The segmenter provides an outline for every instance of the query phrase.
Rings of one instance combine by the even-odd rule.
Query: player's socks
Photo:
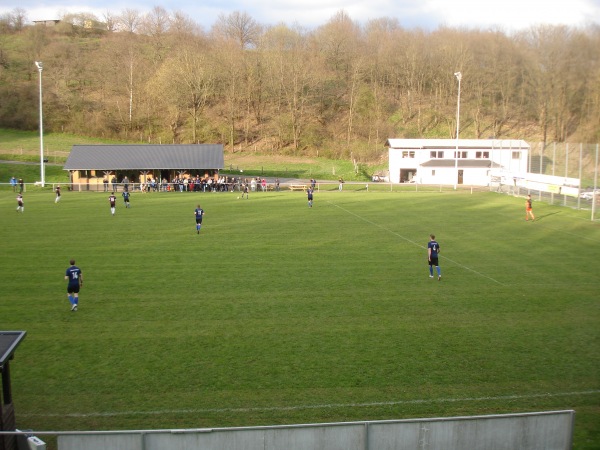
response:
[[[74,303],[73,297],[70,295],[69,294],[68,298],[71,305],[75,304]]]
[[[438,277],[441,276],[441,270],[439,266],[438,265],[437,270]]]
[[[430,273],[430,276],[433,277],[433,268],[431,265],[429,269]]]

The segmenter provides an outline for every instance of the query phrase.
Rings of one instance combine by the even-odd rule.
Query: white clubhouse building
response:
[[[490,184],[492,172],[523,173],[528,172],[528,162],[530,146],[524,140],[512,140],[444,139],[388,139],[390,182],[395,183],[409,182],[422,184],[486,186]]]

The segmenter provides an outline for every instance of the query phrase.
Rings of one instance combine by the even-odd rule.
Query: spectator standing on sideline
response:
[[[196,226],[197,234],[199,234],[201,229],[204,212],[204,211],[198,203],[197,207],[194,212],[196,222]]]
[[[17,207],[16,211],[19,212],[24,212],[23,198],[21,193],[19,193],[16,198],[18,206]]]
[[[114,194],[114,192],[113,191],[109,197],[109,200],[111,213],[114,217],[115,214],[116,206],[116,198]]]
[[[117,190],[117,179],[115,175],[114,174],[111,180],[112,187],[113,191],[113,195]]]
[[[57,185],[56,189],[55,190],[56,194],[55,203],[58,203],[60,201],[61,195],[61,190],[60,185]]]
[[[17,183],[17,179],[13,176],[10,180],[10,184],[12,188],[13,192],[16,192]]]
[[[125,206],[126,208],[130,208],[130,193],[128,190],[124,190],[122,193],[122,198],[123,196]]]
[[[526,206],[526,219],[524,220],[528,221],[530,216],[532,221],[532,223],[535,219],[535,217],[532,208],[532,203],[531,194],[527,195],[525,206]]]
[[[434,278],[433,267],[434,265],[436,268],[438,277],[438,281],[441,281],[441,268],[439,267],[438,256],[440,252],[440,247],[438,243],[435,239],[435,235],[431,234],[430,236],[430,240],[428,243],[428,258],[429,270],[430,274],[429,277]]]
[[[66,271],[65,280],[68,280],[67,293],[68,298],[71,305],[71,311],[77,311],[78,305],[78,295],[81,288],[83,284],[83,278],[81,269],[75,266],[75,260],[71,258],[70,263],[70,267]]]
[[[343,187],[344,181],[342,177],[339,177],[339,191],[342,191],[343,189]]]
[[[314,191],[312,187],[309,187],[307,190],[308,205],[311,209],[313,205],[313,193]]]
[[[103,179],[104,192],[108,192],[108,186],[109,180],[108,182],[108,177],[105,175]]]
[[[265,178],[264,177],[261,181],[261,187],[263,192],[266,192],[267,190],[267,183]]]
[[[21,178],[20,177],[18,182],[19,184],[19,193],[21,193],[22,194],[24,190],[24,180]]]
[[[280,180],[277,178],[276,177],[275,184],[275,189],[278,193],[280,190]]]

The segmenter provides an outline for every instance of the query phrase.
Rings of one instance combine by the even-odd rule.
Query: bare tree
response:
[[[16,31],[14,32],[22,31],[27,21],[27,12],[23,8],[17,7],[8,13],[4,14],[0,20],[10,31]]]
[[[299,28],[291,29],[284,25],[280,25],[267,30],[260,46],[265,55],[265,63],[268,76],[269,94],[274,106],[275,125],[279,146],[286,146],[290,144],[296,151],[301,148],[303,135],[315,115],[315,110],[314,98],[318,81],[317,75],[319,71],[320,63],[311,50],[309,36],[305,31]]]
[[[144,16],[139,27],[139,32],[144,35],[148,36],[153,48],[153,62],[156,64],[160,63],[164,58],[169,49],[168,48],[168,37],[167,33],[169,32],[171,21],[169,14],[163,7],[156,6]]]
[[[107,31],[112,32],[116,31],[118,24],[118,18],[110,11],[105,11],[103,15],[103,17],[105,25]]]
[[[244,12],[235,11],[227,15],[221,13],[213,26],[212,31],[214,35],[221,39],[229,39],[235,41],[242,50],[256,45],[261,32],[261,27],[251,16]]]
[[[190,36],[197,36],[202,34],[201,27],[192,20],[189,16],[184,13],[180,11],[175,11],[172,15],[170,19],[170,32],[175,36],[176,40],[183,40]]]
[[[120,29],[127,32],[132,33],[136,33],[140,25],[142,19],[141,15],[139,11],[134,9],[124,9],[121,13],[117,18],[118,24]]]

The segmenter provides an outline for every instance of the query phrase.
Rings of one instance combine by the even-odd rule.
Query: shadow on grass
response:
[[[561,212],[559,211],[555,212],[554,212],[546,214],[545,215],[536,217],[535,221],[537,222],[543,220],[543,219],[553,215],[559,214]]]

